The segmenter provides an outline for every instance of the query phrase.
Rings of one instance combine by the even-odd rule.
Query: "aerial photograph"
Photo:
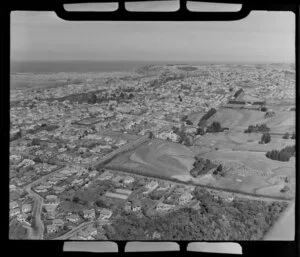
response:
[[[296,188],[295,177],[295,15],[288,12],[252,12],[242,20],[222,22],[96,21],[64,21],[53,12],[13,11],[11,15],[10,118],[9,189],[9,239],[30,240],[206,240],[262,240],[294,201]]]

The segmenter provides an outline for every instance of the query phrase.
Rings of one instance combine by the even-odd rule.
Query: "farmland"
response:
[[[165,175],[169,176],[180,175],[188,175],[191,168],[194,162],[194,156],[193,152],[186,147],[182,145],[155,139],[148,143],[143,144],[134,150],[116,158],[110,163],[113,165],[120,165],[124,167],[130,168],[134,168],[143,169],[154,174],[159,175]]]
[[[254,193],[265,195],[278,196],[290,198],[295,194],[295,175],[294,171],[295,167],[294,159],[287,162],[274,161],[267,158],[263,152],[236,151],[224,150],[219,150],[202,154],[201,157],[210,159],[222,164],[226,172],[224,177],[217,177],[210,174],[194,179],[197,183],[205,185],[210,185],[222,188],[239,190],[243,192]],[[285,193],[279,191],[285,186],[289,187],[289,191]]]

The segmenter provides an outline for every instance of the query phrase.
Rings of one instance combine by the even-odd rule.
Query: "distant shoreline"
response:
[[[126,61],[122,60],[118,61],[88,61],[84,60],[64,61],[63,60],[57,61],[43,61],[33,60],[29,61],[21,60],[12,60],[10,66],[11,70],[11,74],[29,74],[44,73],[73,72],[79,73],[94,72],[108,72],[125,71],[129,71],[146,66],[153,65],[195,65],[199,66],[208,65],[272,65],[285,65],[294,66],[294,63],[270,63],[248,62],[221,62],[209,61],[205,62],[186,61]]]

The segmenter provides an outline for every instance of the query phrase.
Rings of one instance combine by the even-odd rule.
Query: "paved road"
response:
[[[197,184],[180,182],[181,181],[175,181],[171,179],[155,177],[153,174],[153,178],[164,181],[165,180],[177,185],[189,185],[202,187],[211,192],[217,192],[220,194],[224,193],[228,194],[232,194],[236,197],[244,198],[261,201],[272,201],[290,202],[293,200],[291,199],[285,199],[277,197],[267,196],[262,196],[258,195],[256,196],[249,193],[237,192],[233,192],[229,190],[220,188],[217,188],[209,186]],[[148,175],[146,174],[144,175],[133,172],[123,171],[121,167],[119,168],[112,168],[108,167],[107,170],[111,170],[112,172],[116,171],[122,173],[129,174],[133,174],[136,176],[144,177]]]
[[[94,223],[96,221],[88,221],[90,222],[85,222],[74,228],[72,230],[61,236],[53,239],[54,240],[64,240],[68,239],[73,236],[80,231],[89,225]]]
[[[28,190],[27,189],[32,187],[33,185],[37,184],[43,180],[51,176],[61,170],[64,166],[65,165],[62,165],[60,166],[49,173],[40,177],[40,178],[26,185],[24,185],[24,190]]]
[[[43,200],[44,199],[30,189],[32,188],[28,188],[24,189],[34,198],[35,198],[35,201],[33,209],[33,215],[36,223],[37,229],[37,230],[32,229],[31,232],[30,234],[29,232],[30,239],[43,239],[44,231],[44,225],[41,219],[41,213],[43,201]]]

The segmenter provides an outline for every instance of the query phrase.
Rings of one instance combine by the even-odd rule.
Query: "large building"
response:
[[[245,93],[243,89],[241,87],[239,90],[235,92],[234,97],[236,101],[242,100],[243,96],[244,98]]]

